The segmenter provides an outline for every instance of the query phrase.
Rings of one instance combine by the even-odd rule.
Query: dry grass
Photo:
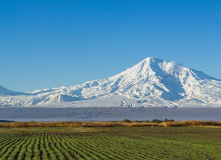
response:
[[[191,127],[206,126],[221,126],[221,122],[211,121],[201,121],[191,120],[187,120],[189,121],[184,121],[168,122],[164,122],[159,125],[161,125],[165,127],[186,127],[190,126]]]
[[[37,127],[197,127],[204,126],[202,127],[211,126],[217,126],[215,127],[221,126],[221,122],[211,121],[205,121],[187,120],[189,121],[184,121],[166,122],[158,123],[148,122],[128,121],[104,122],[93,122],[89,121],[83,122],[79,121],[67,122],[37,122],[33,121],[27,122],[12,122],[8,123],[2,122],[0,124],[0,128],[18,128]]]
[[[18,122],[4,123],[0,123],[0,128],[17,128],[34,127],[156,127],[159,125],[156,123],[138,122],[120,122],[122,121],[116,122],[81,122],[77,121],[73,122],[38,122],[33,121],[29,122]]]

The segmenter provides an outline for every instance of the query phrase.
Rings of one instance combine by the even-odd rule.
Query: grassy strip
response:
[[[190,126],[194,127],[199,126],[221,126],[221,122],[213,121],[198,121],[194,120],[182,121],[164,120],[165,121],[153,119],[151,122],[147,121],[132,121],[125,119],[127,120],[122,121],[110,122],[81,122],[77,121],[69,122],[37,122],[33,121],[27,122],[19,122],[3,123],[5,122],[0,123],[0,128],[39,128],[39,127],[43,128],[47,128],[52,127],[50,128],[63,127],[75,128],[84,127],[90,128],[93,127],[186,127]]]
[[[168,127],[190,127],[205,126],[221,126],[221,122],[211,121],[201,121],[191,120],[187,120],[189,121],[185,121],[169,122],[164,122],[160,123],[161,126]]]
[[[116,122],[77,122],[79,121],[75,122],[38,122],[33,121],[29,122],[19,122],[3,123],[5,122],[0,123],[0,128],[18,128],[35,127],[154,127],[158,126],[158,123],[142,122],[131,122],[133,121],[127,122],[120,122],[122,121]]]

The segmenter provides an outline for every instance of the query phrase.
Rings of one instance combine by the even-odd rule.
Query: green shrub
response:
[[[122,122],[129,123],[132,121],[128,119],[124,119],[123,121],[122,119]]]

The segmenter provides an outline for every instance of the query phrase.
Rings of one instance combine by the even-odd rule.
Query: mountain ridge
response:
[[[171,62],[156,58],[148,57],[132,67],[127,69],[120,73],[111,77],[97,80],[89,81],[79,85],[67,87],[63,87],[48,89],[42,89],[26,93],[22,95],[21,93],[16,96],[4,95],[6,96],[0,96],[0,106],[45,106],[50,107],[54,106],[59,107],[96,107],[100,106],[109,107],[188,107],[203,106],[201,107],[210,106],[217,107],[221,106],[221,82],[220,80],[207,75],[203,72],[188,68],[175,62]],[[0,92],[1,94],[1,87]]]

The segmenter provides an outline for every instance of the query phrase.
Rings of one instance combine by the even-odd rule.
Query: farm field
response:
[[[0,160],[9,159],[13,160],[16,159],[37,159],[35,160],[44,159],[124,159],[173,159],[221,159],[221,128],[217,127],[87,127],[71,127],[61,128],[58,127],[54,128],[0,128]]]

